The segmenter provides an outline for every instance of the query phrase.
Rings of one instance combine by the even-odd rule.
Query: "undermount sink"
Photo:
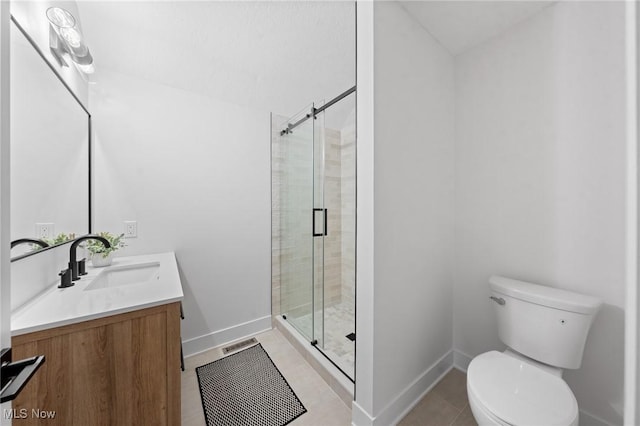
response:
[[[150,263],[124,265],[120,266],[113,266],[107,267],[100,272],[96,277],[84,290],[93,290],[147,283],[159,280],[160,262],[148,262]]]

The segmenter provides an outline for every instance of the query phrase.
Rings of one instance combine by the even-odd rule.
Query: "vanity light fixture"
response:
[[[94,73],[93,59],[84,41],[83,35],[77,25],[77,21],[73,15],[65,9],[58,7],[49,7],[46,12],[47,17],[50,23],[50,32],[49,36],[50,44],[50,50],[60,66],[69,66],[64,57],[65,53],[69,56],[79,70],[86,74]]]

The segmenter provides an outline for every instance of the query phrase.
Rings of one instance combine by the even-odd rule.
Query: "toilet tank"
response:
[[[570,369],[580,368],[585,344],[590,327],[602,303],[599,299],[555,288],[525,282],[493,275],[490,279],[491,298],[497,313],[499,337],[509,347],[532,359],[556,367]]]

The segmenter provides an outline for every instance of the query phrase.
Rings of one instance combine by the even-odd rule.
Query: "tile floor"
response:
[[[399,426],[477,426],[468,403],[466,388],[466,374],[454,368],[400,421]]]
[[[254,336],[262,345],[308,411],[292,422],[290,426],[347,426],[351,424],[351,411],[331,389],[321,377],[283,336],[278,330],[274,329]],[[205,426],[205,420],[195,371],[196,367],[213,361],[222,357],[222,350],[218,348],[185,359],[185,372],[182,372],[182,426]]]
[[[303,358],[278,330],[274,329],[254,336],[262,345],[308,411],[289,425],[296,426],[351,426],[351,411],[331,389],[316,371]],[[466,375],[453,368],[416,406],[399,424],[399,426],[466,426],[476,425],[467,401],[466,386]],[[217,348],[189,358],[185,359],[185,370],[182,374],[182,426],[205,426],[205,422],[195,370],[196,367],[223,357],[221,348]]]

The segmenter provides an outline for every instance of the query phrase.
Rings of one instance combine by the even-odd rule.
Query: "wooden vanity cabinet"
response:
[[[159,306],[12,337],[14,358],[21,359],[42,354],[46,356],[46,362],[13,402],[14,425],[51,425],[74,426],[113,425],[160,425],[175,426],[181,424],[180,335],[180,303],[176,302]],[[55,417],[47,419],[37,417],[46,416],[55,411]]]

